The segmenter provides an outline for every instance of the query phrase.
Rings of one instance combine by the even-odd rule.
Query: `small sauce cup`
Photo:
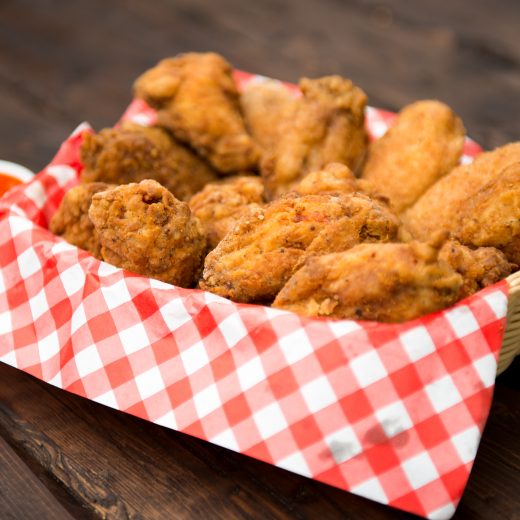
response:
[[[22,166],[12,162],[0,160],[0,196],[16,185],[29,181],[35,175],[30,170]]]

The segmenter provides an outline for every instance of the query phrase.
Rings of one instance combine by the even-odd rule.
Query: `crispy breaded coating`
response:
[[[491,246],[502,250],[510,261],[520,265],[520,161],[506,168],[468,200],[461,212],[460,222],[454,230],[454,234],[464,243],[476,246]]]
[[[251,176],[237,176],[219,182],[206,185],[204,189],[191,198],[189,205],[193,215],[199,219],[205,231],[209,246],[212,250],[234,226],[239,219],[253,209],[264,203],[264,187],[260,178]]]
[[[360,244],[347,251],[308,258],[303,267],[294,274],[276,297],[273,306],[308,316],[323,316],[333,318],[371,320],[385,322],[403,322],[444,308],[456,302],[462,282],[462,276],[454,271],[447,263],[438,260],[436,249],[426,244],[414,242],[409,244],[380,243],[374,244]]]
[[[498,176],[505,168],[514,163],[520,161],[520,142],[515,142],[480,155],[471,164],[458,166],[426,191],[423,195],[402,217],[405,226],[414,237],[420,240],[428,240],[437,230],[445,230],[452,231],[454,226],[458,222],[460,214],[470,198],[480,191],[486,184]]]
[[[351,218],[355,223],[356,201],[345,196],[318,195],[288,196],[275,200],[265,207],[253,210],[247,215],[241,218],[235,226],[206,258],[205,265],[200,287],[238,302],[269,302],[273,299],[304,257],[307,249],[327,227],[342,219]],[[343,243],[358,243],[363,239],[359,232],[359,227],[354,223],[348,230],[345,224],[343,231],[352,235],[335,238]],[[322,247],[337,247],[336,241],[329,243],[322,239]]]
[[[179,201],[167,190],[154,180],[144,180],[137,184],[133,183],[119,186],[110,191],[99,193],[93,196],[89,216],[99,236],[102,259],[121,268],[182,287],[189,287],[193,286],[200,272],[206,247],[206,241],[198,220],[192,217],[187,203]]]
[[[67,191],[57,211],[51,220],[49,226],[49,230],[53,233],[62,237],[70,243],[80,248],[90,252],[95,258],[101,259],[100,246],[99,238],[89,217],[88,212],[93,195],[99,192],[105,191],[113,188],[115,186],[102,182],[96,182],[77,185]]]
[[[332,222],[322,229],[306,250],[303,261],[310,256],[345,251],[362,242],[390,242],[396,240],[400,222],[399,218],[389,210],[385,203],[373,199],[362,193],[356,192],[344,196],[342,200],[348,209],[346,215]]]
[[[453,113],[449,107],[438,101],[427,100],[415,102],[407,106],[400,112],[394,125],[384,136],[370,145],[368,156],[362,176],[377,186],[381,194],[387,197],[393,210],[400,213],[415,203],[424,192],[440,178],[447,174],[459,161],[463,150],[465,130],[461,120]]]
[[[268,79],[260,82],[250,82],[241,93],[240,100],[242,109],[248,130],[261,150],[269,150],[275,147],[291,120],[297,105],[296,97],[279,81]]]
[[[307,173],[321,169],[330,162],[339,162],[354,170],[359,167],[365,156],[368,141],[364,123],[364,112],[367,99],[365,93],[350,81],[339,76],[329,76],[318,79],[301,79],[300,84],[303,96],[297,100],[297,107],[290,125],[284,132],[275,148],[263,156],[261,163],[261,172],[271,199],[292,189]]]
[[[441,248],[439,254],[439,258],[445,261],[457,272],[463,276],[463,282],[459,294],[459,299],[466,297],[485,287],[495,283],[511,274],[518,267],[514,264],[511,264],[503,253],[494,247],[483,247],[471,248],[463,245],[456,240],[447,240]]]
[[[163,60],[139,77],[134,84],[135,96],[142,98],[158,111],[158,124],[167,128],[181,141],[187,143],[203,157],[207,159],[214,168],[224,174],[253,169],[257,164],[259,157],[259,151],[246,130],[239,104],[239,95],[233,78],[231,65],[220,55],[213,53],[187,53],[176,57]]]
[[[96,134],[86,134],[81,151],[82,161],[85,167],[81,176],[83,182],[103,181],[118,184],[125,184],[131,182],[138,182],[145,179],[154,179],[181,200],[187,200],[207,183],[215,180],[217,176],[213,170],[190,150],[178,142],[162,129],[154,127],[146,127],[125,121],[119,128],[107,128]]]
[[[332,194],[344,194],[358,191],[358,187],[356,178],[350,169],[346,165],[339,163],[329,163],[319,170],[311,172],[304,176],[303,179],[294,186],[294,191],[300,195],[323,194],[327,193]]]

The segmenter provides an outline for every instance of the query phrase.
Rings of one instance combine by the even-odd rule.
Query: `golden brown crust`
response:
[[[177,139],[188,144],[211,163],[215,169],[224,174],[252,169],[257,165],[259,153],[253,141],[246,131],[239,104],[239,95],[233,78],[231,65],[216,53],[187,53],[176,57],[163,60],[138,78],[134,86],[136,96],[142,98],[158,110],[158,124],[171,130]]]
[[[324,316],[334,318],[347,318],[388,322],[399,322],[409,320],[442,309],[456,302],[463,279],[447,263],[437,260],[437,250],[427,245],[418,243],[402,244],[379,244],[360,244],[345,252],[310,257],[301,269],[294,274],[276,297],[273,306],[309,316]]]
[[[502,252],[493,247],[485,247],[471,248],[463,245],[456,240],[449,240],[441,248],[439,254],[439,258],[445,261],[457,272],[463,276],[463,282],[459,294],[459,299],[466,297],[489,285],[491,285],[508,276],[518,266],[510,263]]]
[[[89,216],[98,233],[101,244],[101,253],[103,260],[121,268],[183,287],[193,286],[200,272],[206,245],[205,239],[199,221],[192,217],[187,203],[179,201],[167,190],[154,180],[145,180],[137,184],[122,185],[112,190],[94,195],[89,212]]]
[[[358,191],[358,186],[356,178],[350,169],[346,165],[339,163],[329,163],[319,170],[311,172],[304,176],[293,188],[295,192],[301,195],[322,194],[346,194]]]
[[[260,149],[264,151],[274,148],[291,120],[297,104],[295,96],[277,80],[265,80],[260,82],[251,82],[246,86],[241,94],[240,99],[242,109],[248,130]]]
[[[371,144],[362,176],[373,183],[383,195],[389,199],[392,209],[399,213],[414,204],[424,192],[440,178],[447,174],[459,161],[463,149],[465,130],[461,120],[453,113],[449,107],[439,101],[425,100],[410,104],[400,112],[394,125],[383,137]]]
[[[420,199],[402,216],[405,226],[416,239],[427,240],[435,231],[444,230],[452,231],[467,201],[506,168],[510,165],[520,161],[520,142],[516,142],[478,156],[471,164],[458,166],[447,175],[438,181],[422,195]]]
[[[368,140],[364,125],[364,111],[367,99],[363,91],[354,85],[351,81],[338,76],[329,76],[313,80],[305,78],[299,81],[303,96],[297,100],[297,106],[291,125],[287,128],[274,149],[264,154],[261,164],[261,171],[271,198],[287,192],[307,173],[321,169],[330,162],[339,162],[355,170],[362,162],[365,154]]]
[[[125,121],[119,128],[107,128],[96,134],[86,134],[81,151],[81,157],[85,167],[81,176],[83,182],[103,181],[115,184],[125,184],[131,182],[139,182],[145,179],[154,179],[181,200],[187,200],[209,182],[216,180],[216,174],[207,164],[187,148],[176,141],[165,130],[154,127],[145,127]]]
[[[99,238],[88,215],[88,211],[94,194],[111,189],[113,185],[100,182],[93,183],[81,184],[69,190],[65,195],[57,211],[51,220],[49,226],[50,231],[57,235],[61,236],[70,243],[80,248],[90,252],[95,258],[101,259]]]
[[[466,203],[461,212],[460,221],[454,229],[454,233],[463,243],[478,246],[491,246],[502,250],[510,261],[520,265],[520,162],[517,162],[504,170],[484,186],[472,197]]]
[[[203,276],[200,287],[236,301],[247,302],[268,302],[272,300],[306,255],[306,251],[327,227],[342,219],[351,218],[354,223],[350,228],[344,227],[345,236],[338,237],[329,244],[324,239],[316,249],[339,247],[339,242],[346,247],[363,240],[359,233],[362,221],[366,223],[359,214],[356,221],[356,211],[360,211],[360,195],[356,197],[324,195],[310,195],[300,197],[292,195],[275,200],[265,207],[253,210],[247,216],[243,217],[206,258]]]
[[[260,178],[251,176],[238,176],[216,183],[207,184],[204,189],[190,198],[189,205],[193,215],[199,219],[205,231],[209,246],[212,250],[234,226],[239,219],[253,209],[264,203],[264,187]]]

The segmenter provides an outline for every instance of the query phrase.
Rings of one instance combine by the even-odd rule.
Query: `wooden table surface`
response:
[[[294,82],[300,77],[339,73],[353,79],[369,94],[370,104],[394,110],[419,98],[437,97],[449,103],[464,120],[469,133],[488,149],[520,138],[520,46],[517,41],[520,4],[514,0],[442,2],[431,0],[421,2],[356,0],[267,0],[260,2],[193,0],[84,0],[0,0],[0,158],[19,162],[37,171],[49,161],[60,143],[80,121],[87,120],[97,129],[114,123],[130,100],[130,85],[136,76],[160,58],[189,50],[222,52],[236,67]],[[374,519],[412,517],[341,491],[112,410],[54,388],[2,364],[0,368],[0,519],[61,518],[341,518]],[[520,362],[497,380],[493,406],[471,478],[456,516],[465,519],[520,519]]]

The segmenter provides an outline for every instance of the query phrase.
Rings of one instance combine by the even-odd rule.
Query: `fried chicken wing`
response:
[[[368,202],[345,196],[322,195],[294,196],[289,195],[271,202],[264,208],[255,209],[242,218],[206,258],[203,275],[200,287],[239,302],[268,302],[273,299],[304,258],[309,247],[314,247],[314,251],[343,246],[348,247],[363,240],[362,230],[367,223],[370,210],[360,208]],[[350,227],[345,223],[342,230],[345,236],[327,239],[319,235],[328,227],[343,219],[351,219],[353,223]],[[314,239],[321,242],[313,246]],[[372,223],[365,227],[372,229]],[[365,218],[361,217],[363,210]]]
[[[115,186],[100,182],[81,184],[70,189],[65,195],[57,211],[51,220],[49,226],[50,231],[55,234],[61,236],[70,243],[80,248],[90,252],[95,258],[101,259],[99,238],[89,217],[88,212],[93,195],[99,192],[105,191],[113,188]]]
[[[205,231],[209,246],[212,250],[234,226],[239,219],[253,209],[264,203],[264,187],[260,178],[251,176],[237,176],[219,182],[206,185],[204,189],[191,198],[189,205],[193,215],[199,219]]]
[[[413,103],[404,108],[399,114],[394,126],[380,139],[371,144],[362,177],[372,182],[382,194],[389,199],[391,207],[399,214],[409,207],[434,183],[449,172],[459,161],[463,149],[465,130],[461,120],[444,104],[438,101],[427,100]]]
[[[460,214],[470,198],[477,194],[486,184],[494,179],[508,166],[520,161],[520,142],[516,142],[478,156],[471,164],[458,166],[428,189],[422,196],[402,217],[406,229],[416,238],[420,240],[428,240],[437,230],[444,230],[453,231],[454,226],[458,223]]]
[[[207,159],[214,168],[224,174],[253,169],[257,164],[260,153],[246,130],[239,104],[239,95],[233,78],[231,65],[216,53],[186,53],[173,58],[165,59],[137,79],[134,86],[136,96],[142,98],[158,111],[158,124],[171,130],[175,137],[181,141],[187,143],[203,157]]]
[[[446,262],[458,273],[463,277],[463,283],[460,289],[458,300],[464,298],[487,286],[495,283],[511,274],[517,267],[517,265],[510,263],[502,252],[493,247],[483,247],[471,248],[463,245],[456,240],[447,240],[441,248],[438,257]]]
[[[241,105],[247,127],[255,141],[263,151],[268,150],[275,147],[290,122],[295,110],[297,103],[295,96],[279,82],[274,80],[265,80],[261,82],[251,82],[244,89],[240,97]]]
[[[308,316],[323,316],[334,318],[372,320],[384,322],[399,322],[409,320],[444,308],[456,302],[463,281],[462,276],[454,271],[447,263],[438,260],[438,251],[427,244],[413,242],[409,244],[360,244],[347,251],[308,258],[303,267],[294,274],[276,297],[273,306]]]
[[[261,172],[271,199],[288,191],[308,173],[322,168],[330,162],[339,162],[354,170],[360,166],[365,154],[368,140],[364,125],[364,111],[367,99],[365,93],[350,81],[339,76],[329,76],[314,80],[305,78],[300,81],[300,86],[303,96],[297,100],[297,106],[290,125],[284,132],[274,149],[264,154],[261,163]]]
[[[478,246],[491,246],[502,250],[510,261],[520,265],[520,161],[508,167],[488,183],[467,201],[461,213],[460,223],[454,228],[454,233],[463,243]]]
[[[118,128],[107,128],[96,134],[86,134],[81,151],[81,157],[85,167],[81,176],[83,182],[103,181],[118,184],[124,184],[153,178],[181,200],[187,200],[209,182],[216,180],[217,176],[213,170],[190,150],[175,140],[163,129],[152,127],[144,127],[133,123],[125,122]]]
[[[183,287],[193,286],[200,272],[206,247],[205,238],[198,220],[192,217],[187,203],[179,201],[167,190],[154,180],[143,180],[139,184],[133,183],[119,186],[109,191],[99,193],[93,196],[89,212],[89,216],[99,236],[102,259],[114,265],[156,279]]]

